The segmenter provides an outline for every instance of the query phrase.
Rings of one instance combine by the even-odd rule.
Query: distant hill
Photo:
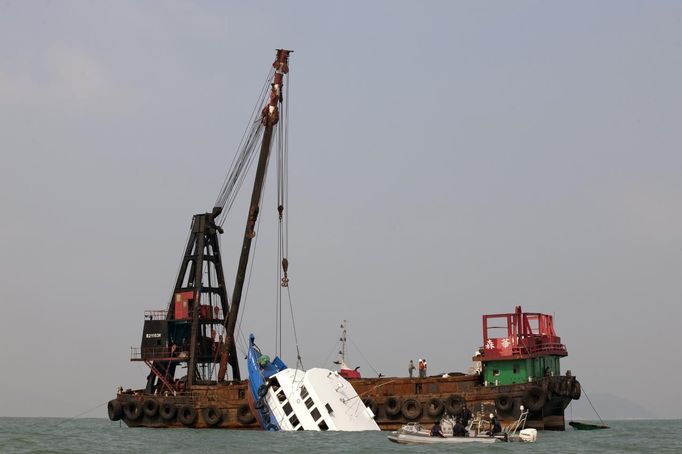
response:
[[[596,410],[604,420],[635,419],[656,419],[658,416],[651,411],[636,403],[626,398],[610,394],[590,394],[590,399]],[[584,394],[578,401],[574,401],[566,408],[565,415],[567,421],[571,420],[571,412],[574,420],[599,420]]]

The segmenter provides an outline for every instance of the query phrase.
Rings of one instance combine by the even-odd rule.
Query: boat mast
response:
[[[260,208],[261,197],[264,184],[264,178],[269,158],[272,138],[273,129],[279,120],[279,104],[283,102],[283,83],[284,75],[288,73],[288,60],[291,50],[277,49],[276,59],[273,65],[275,69],[274,81],[271,86],[270,99],[262,111],[261,119],[264,129],[263,136],[246,225],[243,243],[238,266],[233,294],[229,311],[226,321],[225,339],[218,377],[218,381],[223,381],[226,374],[226,364],[229,360],[233,373],[233,379],[241,380],[237,358],[226,353],[233,351],[235,343],[234,336],[238,312],[241,300],[250,252],[252,240],[255,236],[255,228]]]

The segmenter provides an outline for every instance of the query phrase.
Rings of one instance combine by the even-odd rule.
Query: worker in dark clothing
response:
[[[501,425],[499,421],[496,416],[495,416],[491,413],[490,415],[491,419],[490,424],[491,428],[488,433],[488,435],[495,435],[501,433],[502,431]]]
[[[465,427],[462,423],[462,421],[458,418],[457,418],[454,426],[453,427],[453,436],[456,437],[462,437],[466,436],[466,431]]]
[[[431,430],[431,436],[434,437],[444,437],[444,435],[442,432],[441,428],[440,421],[436,421],[434,425]]]
[[[461,420],[462,424],[465,428],[468,427],[469,422],[472,418],[472,414],[470,410],[468,409],[466,404],[463,404],[462,408],[457,417]]]

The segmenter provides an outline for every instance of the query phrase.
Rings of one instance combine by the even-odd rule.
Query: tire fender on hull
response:
[[[388,416],[395,416],[399,414],[401,410],[401,401],[398,397],[392,396],[388,396],[384,402],[385,411]]]
[[[169,402],[162,402],[159,406],[159,414],[162,420],[166,421],[170,421],[174,419],[176,415],[177,411],[176,407],[173,403]]]
[[[415,420],[419,418],[422,414],[422,406],[417,400],[413,399],[406,399],[403,403],[401,407],[401,413],[404,418],[408,420]]]
[[[452,394],[448,397],[445,402],[445,409],[449,414],[454,415],[458,414],[461,410],[463,405],[464,405],[465,401],[461,396]]]
[[[158,410],[159,406],[158,402],[154,399],[146,399],[143,403],[143,411],[145,416],[151,418],[157,415]]]
[[[514,404],[514,400],[510,396],[505,394],[505,395],[498,396],[495,400],[495,406],[498,411],[506,413],[512,410]]]
[[[249,425],[254,423],[256,419],[252,413],[250,408],[248,404],[244,403],[238,408],[237,413],[237,420],[243,425]]]
[[[204,408],[202,412],[202,416],[204,420],[209,427],[213,427],[219,424],[223,419],[223,415],[221,410],[211,406]]]
[[[542,409],[546,402],[547,394],[543,389],[537,386],[535,386],[528,389],[525,393],[523,397],[523,403],[529,410],[534,412]]]
[[[196,422],[197,416],[196,411],[192,405],[187,404],[180,407],[177,414],[177,418],[179,422],[186,426],[191,426]]]
[[[123,415],[123,409],[121,404],[118,400],[114,399],[109,401],[107,407],[109,419],[113,421],[117,421],[121,419]]]
[[[123,407],[123,411],[126,418],[131,421],[135,421],[141,418],[143,413],[142,405],[139,401],[132,399],[126,401]]]
[[[435,418],[439,417],[443,413],[445,406],[442,399],[436,398],[431,398],[427,404],[426,411],[429,416]]]

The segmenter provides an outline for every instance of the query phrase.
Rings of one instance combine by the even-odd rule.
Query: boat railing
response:
[[[509,435],[516,435],[517,430],[523,430],[525,427],[526,421],[530,410],[523,410],[518,419],[504,428],[503,432]]]
[[[172,360],[170,359],[182,360],[188,357],[188,352],[175,350],[171,347],[134,347],[130,346],[131,354],[130,361],[139,361],[159,359]]]
[[[557,351],[566,352],[566,346],[560,343],[541,343],[543,344],[531,345],[520,345],[513,347],[512,351],[514,355],[519,355],[535,353],[539,353],[551,351]]]
[[[477,436],[481,434],[485,433],[490,430],[491,427],[490,422],[482,418],[473,418],[469,425],[466,429],[470,436]]]

